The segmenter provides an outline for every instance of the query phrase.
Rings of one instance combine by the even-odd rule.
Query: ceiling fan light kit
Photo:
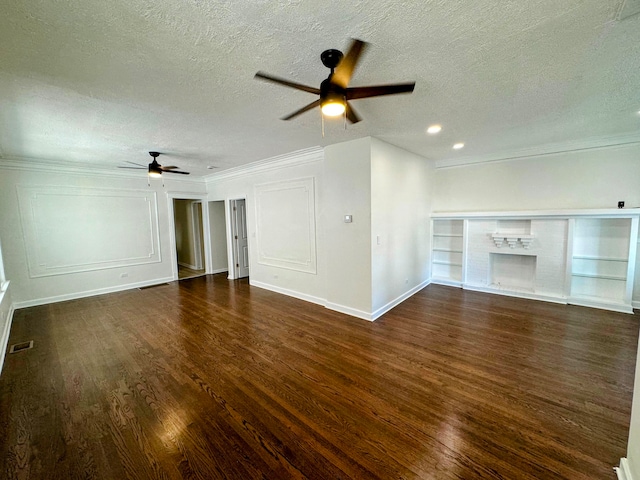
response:
[[[135,167],[123,166],[119,166],[119,168],[136,169],[140,170],[144,169],[148,171],[148,177],[155,178],[162,178],[162,173],[167,173],[182,174],[187,175],[191,172],[181,171],[177,170],[178,167],[174,166],[163,166],[158,163],[157,159],[161,154],[160,152],[150,151],[149,154],[154,160],[145,167],[144,165],[133,162],[126,161],[130,163],[137,166]]]
[[[160,166],[157,161],[157,157],[161,154],[158,152],[149,152],[150,156],[154,157],[153,158],[153,162],[148,165],[148,173],[149,177],[156,178],[160,178],[162,174],[161,166]]]
[[[346,110],[346,100],[338,95],[331,95],[333,96],[328,98],[322,103],[321,110],[323,115],[331,117],[339,116],[343,114]]]
[[[361,120],[351,105],[349,101],[359,99],[379,96],[414,92],[415,82],[399,84],[384,85],[361,87],[347,87],[350,81],[361,55],[367,47],[367,43],[353,38],[346,55],[335,49],[325,50],[320,56],[323,64],[331,70],[329,76],[321,83],[320,88],[311,87],[267,74],[259,71],[255,74],[255,78],[303,91],[319,96],[319,99],[282,118],[282,120],[291,120],[299,115],[319,106],[323,116],[334,117],[344,114],[349,123],[356,123]]]

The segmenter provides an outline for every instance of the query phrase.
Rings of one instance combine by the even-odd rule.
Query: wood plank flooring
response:
[[[205,269],[201,269],[195,270],[178,264],[178,279],[183,279],[196,277],[205,275]]]
[[[15,311],[10,344],[34,339],[34,349],[7,356],[0,382],[0,477],[10,479],[488,479],[614,479],[613,467],[626,452],[639,324],[635,316],[464,291],[444,286],[429,286],[374,323],[352,318],[308,303],[249,286],[247,281],[228,281],[224,274],[191,279],[143,290],[135,290]]]

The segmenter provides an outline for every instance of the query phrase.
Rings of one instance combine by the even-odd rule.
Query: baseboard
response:
[[[309,295],[292,290],[257,281],[250,279],[249,283],[251,285],[285,295],[289,296],[320,305],[332,310],[369,321],[373,321],[372,315],[366,312],[341,305],[328,302],[322,298]]]
[[[620,461],[620,467],[614,467],[614,471],[615,471],[619,480],[634,480],[630,470],[629,463],[627,458],[623,457]]]
[[[364,311],[329,302],[325,302],[324,305],[326,308],[332,310],[372,322],[375,320],[372,314]]]
[[[188,264],[183,262],[178,262],[178,265],[183,267],[186,268],[193,270],[200,270],[200,269],[193,265]]]
[[[463,287],[463,283],[461,281],[457,281],[445,279],[441,279],[436,277],[433,277],[430,283],[439,285],[450,286],[461,288]]]
[[[536,300],[567,305],[567,299],[563,297],[543,294],[538,294],[531,292],[521,292],[509,290],[501,290],[486,286],[466,283],[462,285],[463,289],[480,292],[500,295],[512,297]]]
[[[71,300],[116,292],[165,283],[172,282],[174,281],[173,277],[166,277],[140,282],[121,285],[86,291],[43,298],[19,302],[14,302],[13,306],[16,309],[61,302]]]
[[[623,313],[632,314],[634,313],[632,307],[624,304],[611,303],[604,301],[599,301],[594,299],[590,299],[579,297],[568,297],[568,303],[574,305],[583,306],[593,308],[597,308],[612,311]]]
[[[296,298],[316,304],[324,306],[326,302],[324,299],[285,288],[253,280],[250,277],[249,284],[253,286]]]
[[[384,314],[392,309],[399,304],[427,286],[431,283],[431,279],[427,279],[419,284],[408,291],[402,294],[395,299],[388,303],[382,307],[374,311],[371,316],[371,320],[374,321]]]
[[[632,303],[632,307],[635,309],[640,309],[640,301],[633,301]]]
[[[217,269],[213,270],[210,272],[207,273],[209,274],[216,274],[228,272],[228,268],[220,268],[222,269]]]
[[[372,313],[335,303],[329,302],[322,298],[302,293],[292,290],[273,285],[250,279],[249,284],[254,286],[296,298],[326,307],[328,309],[369,321],[374,321],[382,315],[430,284],[430,279],[426,280],[417,286],[411,289]]]

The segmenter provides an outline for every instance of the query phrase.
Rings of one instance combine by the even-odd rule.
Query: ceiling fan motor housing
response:
[[[321,83],[320,90],[320,95],[321,103],[332,102],[337,102],[346,103],[346,90],[338,85],[334,84],[330,81],[331,79],[331,75]]]
[[[341,51],[334,49],[330,49],[324,51],[321,55],[321,60],[324,65],[329,68],[333,71],[337,66],[343,58],[343,54]]]

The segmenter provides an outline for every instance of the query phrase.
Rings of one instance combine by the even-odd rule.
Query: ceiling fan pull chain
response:
[[[326,137],[325,136],[325,129],[324,118],[324,114],[323,116],[321,112],[320,116],[321,116],[322,134],[322,138]]]

